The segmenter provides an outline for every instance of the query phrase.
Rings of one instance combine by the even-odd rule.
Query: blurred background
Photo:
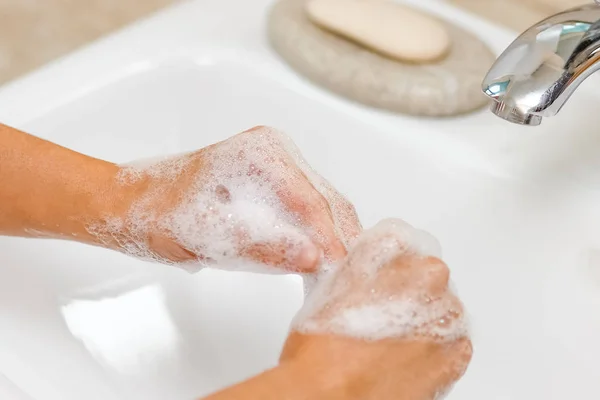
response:
[[[451,2],[488,19],[496,21],[505,26],[520,32],[537,22],[546,17],[575,6],[587,3],[592,3],[594,0],[448,0]]]
[[[152,12],[182,0],[0,0],[0,84],[15,78],[79,47]],[[586,3],[586,0],[447,0],[463,8],[515,30],[521,31],[542,18],[575,5]]]
[[[100,37],[154,11],[179,1],[180,0],[0,0],[0,85]]]

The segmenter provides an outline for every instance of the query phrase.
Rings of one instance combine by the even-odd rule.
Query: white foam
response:
[[[192,154],[178,154],[180,155],[159,156],[143,159],[133,161],[123,167],[119,172],[117,179],[123,184],[128,184],[136,182],[140,180],[145,176],[151,176],[155,178],[163,178],[167,177],[174,179],[185,171],[192,159]]]
[[[324,180],[311,170],[293,144],[286,136],[270,128],[259,127],[193,153],[175,156],[160,160],[147,160],[124,166],[118,177],[120,185],[144,185],[143,195],[135,202],[125,216],[108,218],[100,224],[90,225],[88,229],[106,243],[116,243],[121,250],[133,256],[181,266],[189,270],[195,270],[208,265],[226,268],[236,265],[253,265],[239,262],[239,258],[248,258],[246,252],[255,252],[258,243],[263,251],[272,250],[281,266],[294,269],[293,261],[312,248],[316,253],[315,243],[321,245],[327,254],[327,241],[323,232],[313,230],[312,222],[301,219],[299,210],[308,215],[331,215],[331,203],[314,189],[324,187]],[[196,263],[178,263],[160,255],[149,243],[150,236],[157,233],[166,236],[188,251],[200,256]],[[332,189],[328,192],[335,203],[342,203],[343,197]],[[305,172],[310,170],[311,184]]]
[[[453,340],[468,335],[466,322],[460,302],[453,294],[447,283],[445,266],[434,257],[440,255],[440,246],[433,237],[399,220],[386,220],[361,235],[351,249],[346,260],[319,278],[294,321],[293,328],[300,332],[318,334],[326,333],[356,337],[369,340],[377,340],[390,337],[410,337],[425,336],[441,340]]]
[[[362,228],[355,209],[353,205],[340,193],[323,177],[316,172],[304,158],[295,143],[287,135],[280,135],[280,141],[286,150],[294,159],[298,166],[314,187],[327,201],[330,208],[337,236],[342,239],[345,246],[349,247],[354,239],[360,234]]]

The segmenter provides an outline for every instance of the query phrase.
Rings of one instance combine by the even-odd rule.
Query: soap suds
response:
[[[299,332],[311,334],[337,334],[371,340],[377,340],[393,337],[428,337],[443,341],[452,341],[468,335],[467,325],[460,302],[452,293],[448,285],[447,269],[437,258],[440,254],[440,246],[434,238],[402,221],[389,219],[381,222],[371,229],[364,232],[351,247],[347,258],[336,267],[324,273],[313,286],[304,306],[293,321],[293,328]],[[409,264],[399,267],[394,265],[403,261]]]
[[[145,176],[150,176],[154,178],[166,178],[175,179],[184,172],[187,167],[191,164],[192,158],[191,154],[177,154],[179,155],[160,156],[137,160],[133,161],[126,165],[123,165],[117,177],[121,184],[129,184],[134,183],[140,180]]]
[[[172,156],[162,160],[146,160],[123,166],[118,178],[120,185],[147,185],[126,216],[106,218],[102,223],[88,225],[88,230],[105,243],[116,243],[123,252],[144,259],[177,265],[192,271],[208,266],[229,269],[241,268],[256,270],[257,264],[241,262],[252,259],[253,254],[268,253],[268,257],[275,260],[279,268],[273,268],[271,272],[293,271],[296,267],[293,262],[314,247],[315,242],[322,246],[326,256],[332,252],[329,241],[340,231],[349,231],[347,219],[354,218],[354,227],[360,227],[353,207],[322,178],[310,168],[290,139],[276,130],[265,127],[258,127],[194,153]],[[150,244],[150,236],[158,232],[198,257],[197,262],[178,263],[157,254]],[[324,215],[331,223],[315,227],[314,220],[323,220]],[[350,239],[341,233],[337,237],[347,243]],[[331,225],[332,232],[323,230]],[[357,232],[349,232],[349,235],[356,236]],[[340,222],[341,228],[336,227],[336,222]]]
[[[352,242],[362,231],[362,227],[355,209],[353,205],[326,180],[315,171],[305,160],[296,144],[287,136],[281,134],[281,142],[287,153],[291,155],[302,172],[308,179],[316,190],[327,200],[331,215],[333,219],[333,224],[336,230],[337,237],[341,238],[346,248],[348,248]]]

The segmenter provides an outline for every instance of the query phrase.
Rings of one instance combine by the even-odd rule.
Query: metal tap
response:
[[[556,114],[585,79],[600,68],[600,0],[596,0],[594,4],[583,5],[554,15],[534,25],[521,34],[497,59],[485,77],[482,86],[484,93],[492,99],[491,111],[496,115],[508,121],[523,125],[539,125],[543,117],[552,116]]]

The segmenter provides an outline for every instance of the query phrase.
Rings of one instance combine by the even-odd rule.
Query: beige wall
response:
[[[0,0],[0,84],[14,78],[105,34],[138,18],[179,0]]]
[[[179,0],[0,0],[0,84],[16,77],[128,23],[138,18]],[[464,8],[517,30],[522,31],[542,18],[559,10],[577,4],[591,2],[591,0],[447,0]]]
[[[557,12],[582,4],[591,3],[593,0],[448,0],[448,1],[491,20],[520,32],[526,29],[540,20]]]

